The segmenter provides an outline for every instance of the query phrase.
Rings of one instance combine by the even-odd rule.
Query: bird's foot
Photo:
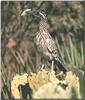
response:
[[[60,73],[55,76],[58,76],[63,75],[63,71],[60,72]]]
[[[54,75],[55,73],[55,71],[51,71],[51,75]]]
[[[63,72],[62,70],[60,73],[55,76],[61,80],[65,80],[65,76]]]

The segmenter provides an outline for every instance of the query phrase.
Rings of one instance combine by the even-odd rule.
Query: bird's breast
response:
[[[47,41],[46,43],[47,39],[45,33],[44,35],[40,34],[37,34],[35,38],[35,41],[37,49],[40,54],[44,55],[45,52],[48,51],[47,48]]]
[[[44,37],[41,35],[37,35],[35,38],[35,42],[38,50],[42,52],[44,50],[48,47],[46,45],[46,41],[45,37]]]

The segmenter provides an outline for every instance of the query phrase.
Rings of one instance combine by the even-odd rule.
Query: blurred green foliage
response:
[[[50,25],[49,31],[53,38],[55,39],[59,54],[65,64],[69,65],[73,67],[76,66],[76,68],[84,70],[84,57],[83,44],[84,38],[83,40],[84,30],[83,26],[84,18],[84,2],[74,1],[73,3],[72,1],[68,2],[62,1],[63,2],[57,1],[12,1],[1,1],[1,32],[2,30],[1,41],[2,42],[1,49],[2,49],[1,54],[2,62],[1,60],[2,78],[2,98],[11,98],[10,85],[10,80],[12,80],[13,76],[17,73],[21,74],[25,72],[29,73],[30,71],[34,71],[35,73],[35,66],[39,66],[40,60],[40,58],[36,52],[36,50],[34,46],[34,42],[33,39],[35,35],[35,32],[38,32],[39,20],[40,19],[31,17],[29,14],[27,16],[23,17],[21,15],[22,11],[26,9],[31,9],[37,11],[44,12],[46,15],[48,24]],[[10,38],[14,40],[16,44],[17,45],[12,48],[8,48],[7,45]]]

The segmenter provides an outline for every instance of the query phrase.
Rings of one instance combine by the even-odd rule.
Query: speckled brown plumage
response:
[[[47,23],[45,19],[41,19],[39,27],[39,30],[36,34],[36,36],[34,40],[38,51],[40,55],[44,57],[45,59],[49,61],[53,61],[54,59],[55,63],[59,66],[59,68],[65,72],[67,71],[67,70],[63,64],[61,62],[58,57],[57,52],[57,48],[53,39],[49,33],[48,28],[49,28]]]

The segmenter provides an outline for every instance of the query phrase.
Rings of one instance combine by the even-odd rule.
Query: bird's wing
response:
[[[48,46],[46,47],[48,47],[48,51],[51,53],[53,58],[54,58],[55,64],[57,64],[60,70],[62,70],[64,73],[68,71],[68,69],[61,61],[57,53],[57,48],[53,39],[51,38],[47,39],[48,44],[47,42]]]
[[[57,54],[57,48],[53,39],[52,38],[52,37],[49,38],[45,41],[47,41],[47,45],[48,51],[54,55],[56,58]]]

